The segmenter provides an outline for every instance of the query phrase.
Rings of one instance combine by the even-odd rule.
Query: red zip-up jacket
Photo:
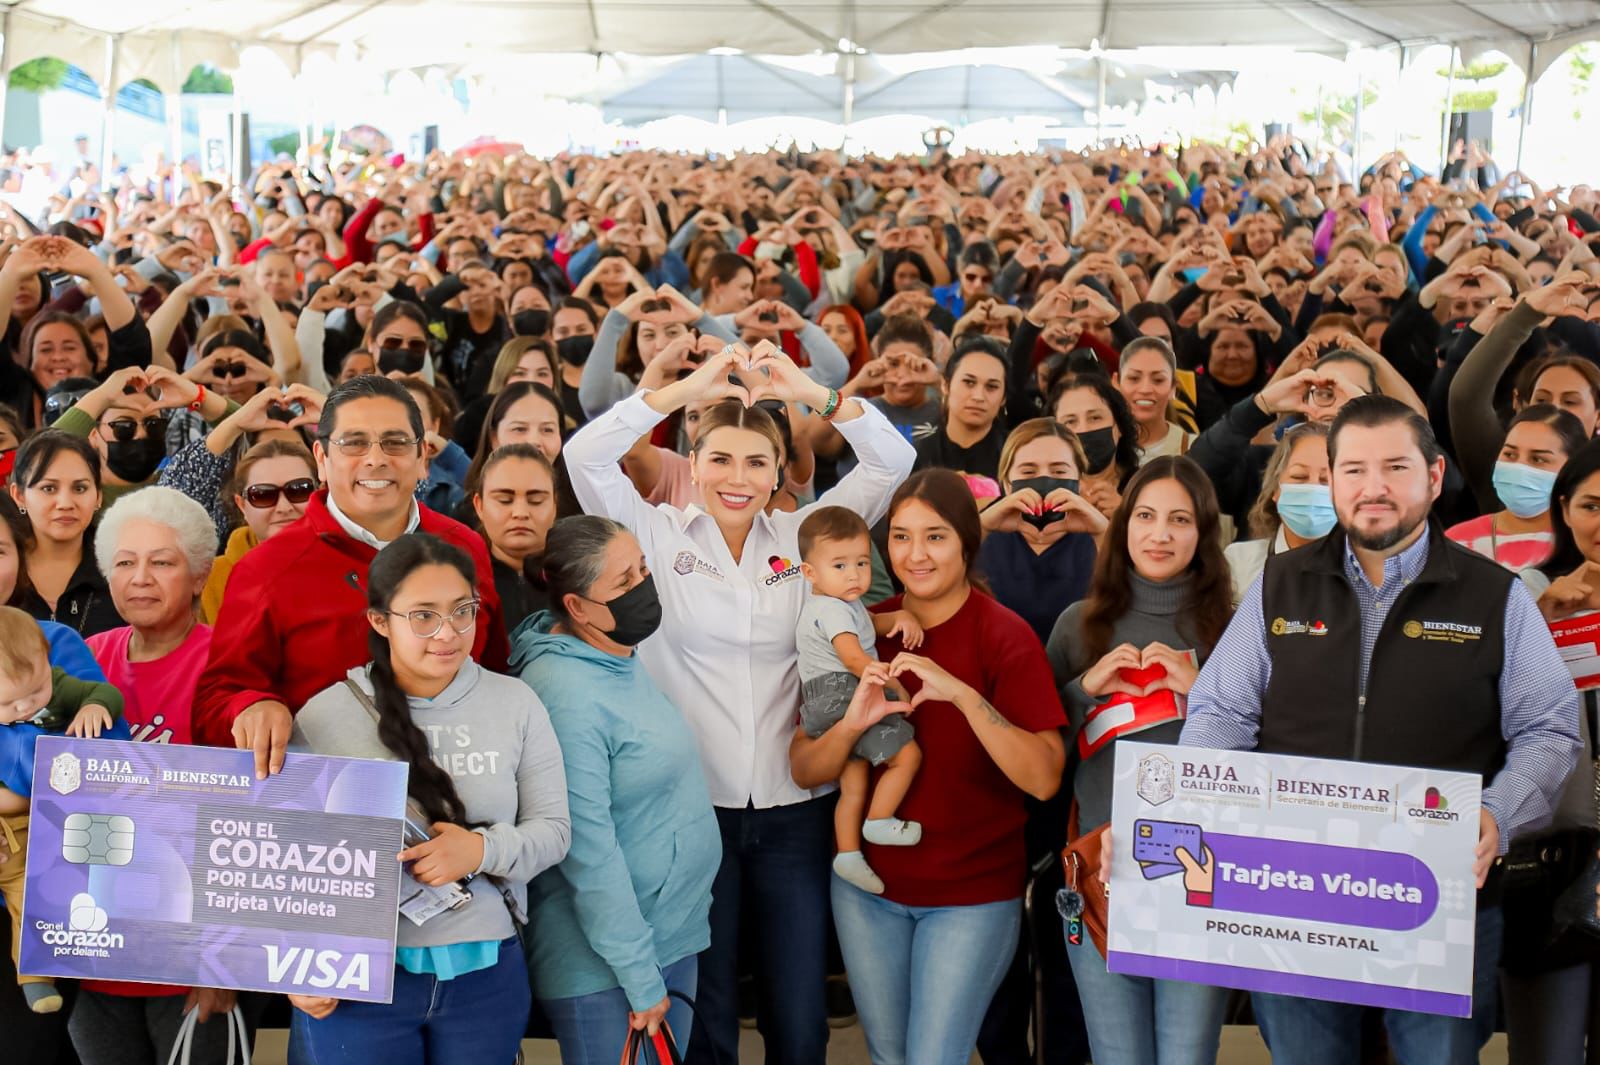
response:
[[[326,488],[311,497],[302,519],[246,553],[232,571],[213,632],[208,661],[197,685],[192,721],[195,743],[232,748],[232,723],[243,710],[260,701],[279,701],[295,712],[316,693],[344,679],[349,669],[369,662],[366,575],[377,550],[349,536],[326,507]],[[488,669],[505,672],[510,653],[488,553],[482,539],[465,526],[420,504],[420,532],[433,534],[466,550],[474,562],[481,607],[472,654]]]

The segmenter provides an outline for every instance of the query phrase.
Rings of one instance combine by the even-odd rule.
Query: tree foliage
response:
[[[192,69],[181,89],[182,93],[205,94],[232,94],[235,90],[230,76],[207,64],[201,64]]]
[[[10,88],[38,93],[42,93],[59,88],[66,78],[70,66],[63,60],[51,57],[41,57],[30,60],[19,65],[11,72],[8,83]]]

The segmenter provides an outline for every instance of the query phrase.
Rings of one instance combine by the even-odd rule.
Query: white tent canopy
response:
[[[233,70],[244,47],[266,46],[295,73],[312,52],[351,48],[391,69],[438,64],[466,65],[495,56],[559,52],[687,55],[723,48],[774,55],[894,53],[1049,42],[1071,47],[1127,48],[1156,45],[1275,45],[1339,53],[1353,47],[1403,47],[1434,43],[1459,44],[1468,54],[1497,49],[1536,76],[1571,43],[1600,36],[1600,6],[1593,0],[1283,0],[934,0],[922,4],[891,0],[381,0],[17,0],[3,9],[7,67],[38,56],[57,56],[95,73],[109,68],[107,38],[115,39],[117,81],[142,77],[171,92],[198,62]]]
[[[1103,64],[1090,57],[1060,53],[1052,61],[1034,63],[1027,69],[1000,63],[889,64],[869,55],[800,64],[779,57],[720,52],[662,64],[659,60],[631,60],[601,81],[602,89],[582,95],[601,104],[607,120],[633,124],[679,115],[732,123],[751,118],[786,115],[841,121],[845,107],[845,65],[853,65],[851,120],[915,113],[962,123],[1000,117],[1041,114],[1069,127],[1090,125],[1086,112],[1098,107],[1102,64],[1105,76],[1105,104],[1114,108],[1143,102],[1154,85],[1185,93],[1205,85],[1214,89],[1234,81],[1233,71],[1177,71],[1133,63],[1110,53]]]

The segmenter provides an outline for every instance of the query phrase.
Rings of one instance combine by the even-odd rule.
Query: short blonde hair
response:
[[[48,641],[39,623],[30,615],[17,607],[0,607],[0,674],[11,680],[18,680],[29,676],[42,660],[48,662],[50,648]]]

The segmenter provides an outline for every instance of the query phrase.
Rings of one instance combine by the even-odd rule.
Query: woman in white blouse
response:
[[[844,505],[875,524],[916,460],[913,448],[879,412],[809,379],[783,352],[764,342],[752,350],[729,345],[682,380],[625,399],[581,429],[564,448],[573,487],[585,511],[620,520],[639,538],[655,577],[664,613],[660,630],[639,647],[644,667],[685,715],[695,734],[723,836],[723,860],[713,888],[712,943],[700,960],[699,1023],[688,1061],[737,1060],[737,962],[741,907],[758,936],[759,1014],[769,1065],[813,1065],[824,1060],[827,1035],[824,995],[834,788],[799,788],[790,776],[788,750],[799,706],[795,626],[808,590],[800,571],[797,532],[808,511],[766,513],[785,460],[776,424],[754,401],[769,397],[806,405],[831,422],[852,447],[860,463],[814,505]],[[683,508],[645,503],[618,463],[631,446],[674,411],[705,399],[726,400],[704,413],[691,456],[691,472],[704,503]]]
[[[1233,605],[1237,608],[1249,588],[1263,571],[1268,557],[1303,545],[1328,534],[1337,520],[1331,499],[1329,458],[1327,452],[1327,425],[1308,421],[1288,429],[1278,443],[1264,471],[1262,489],[1249,515],[1249,528],[1254,538],[1229,544],[1224,550],[1232,582]]]

